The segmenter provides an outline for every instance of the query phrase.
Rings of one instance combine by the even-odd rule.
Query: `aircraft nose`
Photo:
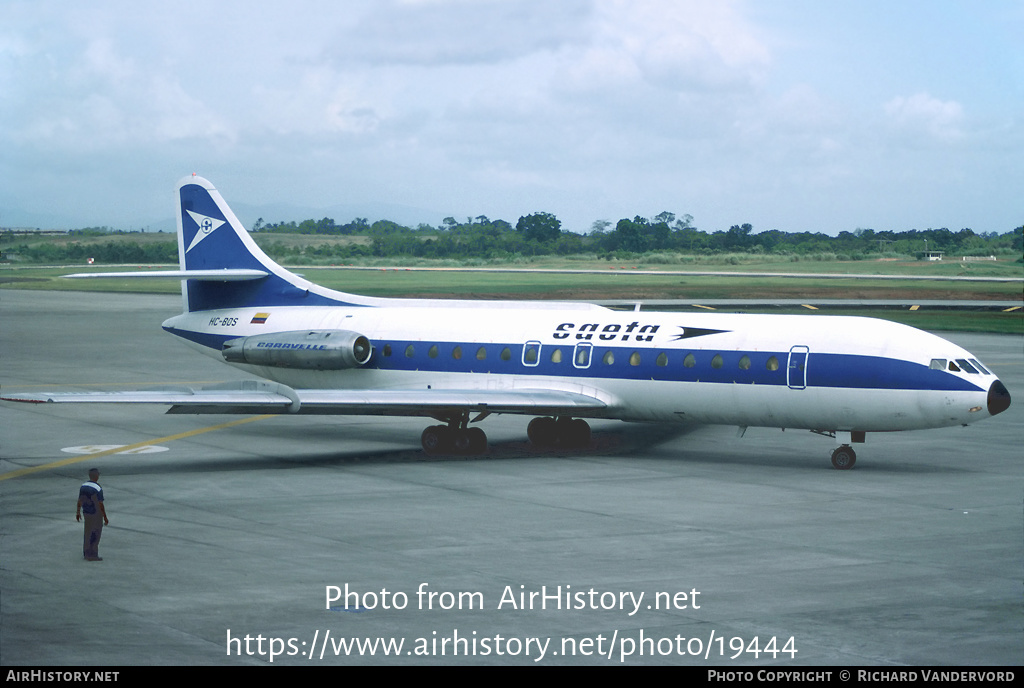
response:
[[[988,393],[987,404],[990,415],[996,415],[1004,411],[1010,407],[1011,399],[1009,392],[1000,380],[995,380],[992,384]]]

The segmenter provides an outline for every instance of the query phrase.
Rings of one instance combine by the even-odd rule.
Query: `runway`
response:
[[[1024,338],[1011,336],[939,333],[978,355],[1015,396],[1008,412],[969,427],[867,436],[854,471],[832,471],[828,457],[835,442],[806,432],[722,427],[671,427],[595,422],[593,446],[582,452],[533,452],[526,441],[526,417],[492,417],[483,422],[493,447],[483,458],[428,459],[418,447],[425,419],[167,415],[151,406],[0,404],[0,664],[10,665],[515,664],[770,666],[1020,665],[1024,659],[1021,592],[1024,544]],[[164,384],[200,385],[248,376],[188,350],[158,326],[181,308],[179,297],[0,290],[2,390],[144,388]],[[100,468],[110,525],[103,532],[99,563],[81,557],[82,527],[73,520],[78,488],[92,465]]]

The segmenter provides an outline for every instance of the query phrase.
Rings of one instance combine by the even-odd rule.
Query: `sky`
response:
[[[178,0],[168,3],[7,0],[0,4],[0,226],[137,228],[172,217],[174,185],[192,172],[212,180],[231,206],[366,209],[388,204],[405,207],[403,222],[484,216],[512,222],[531,212],[553,212],[569,231],[588,232],[594,222],[674,212],[708,233],[749,222],[755,231],[820,232],[946,228],[1004,233],[1024,223],[1024,8],[1020,0],[557,0],[293,0],[288,3]],[[263,218],[269,222],[315,217],[311,215]]]

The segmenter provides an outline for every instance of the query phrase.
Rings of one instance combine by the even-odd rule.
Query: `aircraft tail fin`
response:
[[[180,180],[177,189],[177,221],[180,272],[204,276],[200,279],[186,279],[181,282],[185,310],[189,312],[228,308],[312,305],[369,305],[366,299],[320,287],[278,265],[259,248],[215,187],[206,179],[193,175]],[[256,279],[227,279],[229,275],[261,270],[266,275]],[[223,270],[226,278],[221,282],[208,275]]]

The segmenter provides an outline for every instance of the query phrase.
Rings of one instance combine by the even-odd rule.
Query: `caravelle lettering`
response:
[[[305,350],[322,350],[327,349],[327,345],[305,344],[297,344],[277,342],[258,342],[255,348],[263,348]]]

